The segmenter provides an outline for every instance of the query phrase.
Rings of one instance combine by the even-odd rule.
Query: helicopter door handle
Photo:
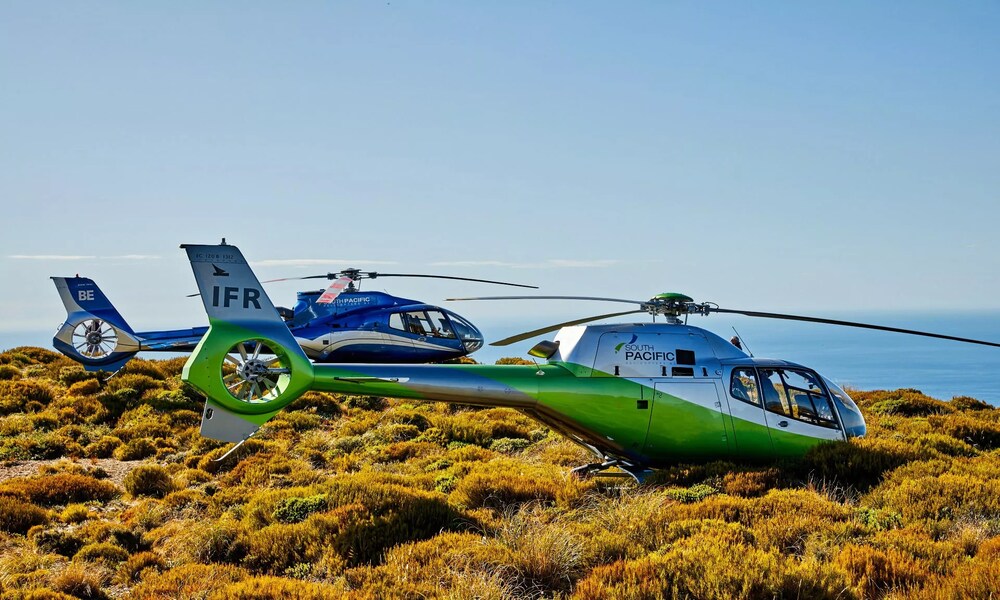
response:
[[[416,339],[421,342],[427,341],[425,336],[421,336]]]
[[[784,428],[788,426],[788,421],[782,420],[777,423],[779,427],[780,427]]]

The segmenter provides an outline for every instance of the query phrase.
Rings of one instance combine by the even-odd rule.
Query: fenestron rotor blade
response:
[[[604,314],[565,322],[530,331],[506,338],[490,344],[492,346],[504,346],[528,339],[566,327],[623,315],[643,313],[646,311],[640,310],[628,311]]]
[[[477,282],[517,287],[533,289],[538,289],[538,286],[491,280],[452,276],[429,275],[419,274],[389,273],[371,272],[367,274],[369,278],[374,279],[380,277],[402,277],[425,278],[431,278],[455,280]]]
[[[836,325],[899,333],[949,340],[995,347],[1000,347],[1000,343],[920,331],[870,324],[806,316],[741,310],[716,308],[708,308],[709,312],[718,313],[741,314],[747,316],[769,318]]]
[[[530,299],[534,300],[538,299],[547,300],[581,300],[600,301],[617,302],[643,305],[646,301],[623,299],[617,298],[595,297],[573,296],[491,296],[487,297],[448,298],[446,301],[496,300],[515,300]]]

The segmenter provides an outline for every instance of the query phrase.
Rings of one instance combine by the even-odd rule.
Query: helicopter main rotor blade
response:
[[[431,278],[478,282],[501,285],[534,289],[538,289],[538,286],[491,280],[461,277],[418,274],[392,273],[369,272],[369,278],[374,279],[380,277],[403,277],[426,278]]]
[[[261,282],[263,284],[268,283],[297,280],[312,279],[334,279],[330,275],[336,276],[340,274],[335,273],[333,274],[323,275],[319,275],[296,277],[281,278],[275,279],[266,280]]]
[[[611,313],[600,315],[569,321],[519,334],[491,343],[490,346],[505,346],[560,329],[563,327],[578,325],[589,322],[619,316],[631,314],[644,313],[641,309],[621,312]]]
[[[711,307],[708,312],[720,313],[741,314],[746,316],[820,323],[900,333],[943,339],[995,347],[1000,347],[1000,343],[972,339],[907,329],[823,318],[805,316],[742,310],[715,308]]]
[[[538,286],[499,281],[465,277],[398,273],[389,273],[354,271],[349,272],[355,275],[350,279],[375,279],[379,277],[403,277],[444,279],[477,282],[518,287],[533,289],[538,289]],[[347,272],[340,272],[336,273],[330,273],[323,275],[317,275],[274,279],[262,281],[261,283],[267,283],[296,280],[317,279],[334,279],[340,276],[347,274]]]
[[[460,301],[483,300],[517,300],[530,299],[534,300],[539,299],[582,300],[617,302],[641,305],[645,304],[645,301],[632,300],[615,298],[574,296],[491,296],[487,297],[448,298],[446,301]]]
[[[331,284],[316,301],[317,304],[332,304],[338,296],[348,287],[352,280],[348,277],[345,276],[338,279]]]

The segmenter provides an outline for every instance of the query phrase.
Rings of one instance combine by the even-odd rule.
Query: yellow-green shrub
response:
[[[857,392],[852,397],[870,412],[875,414],[898,415],[910,417],[917,416],[925,416],[934,414],[949,413],[955,409],[947,403],[927,396],[918,390],[910,388],[905,388],[894,390],[879,390],[867,392]]]
[[[147,496],[161,498],[175,489],[173,481],[168,471],[163,467],[156,465],[141,465],[131,470],[124,478],[123,484],[127,492],[133,496]]]
[[[48,512],[30,503],[8,496],[0,496],[0,530],[11,533],[24,534],[31,528],[37,525],[48,523]]]
[[[847,544],[835,558],[835,563],[847,572],[859,594],[864,598],[879,597],[890,591],[903,590],[920,585],[929,575],[910,555],[892,548],[880,549],[865,545]]]
[[[663,550],[635,560],[620,561],[594,569],[578,583],[572,598],[583,599],[616,597],[639,598],[679,598],[722,599],[780,597],[819,598],[846,598],[844,574],[816,563],[804,563],[762,550],[747,542],[750,533],[739,525],[720,523],[705,527],[699,532],[678,541]]]
[[[79,504],[70,504],[61,512],[60,519],[65,523],[70,523],[70,524],[83,522],[90,517],[90,511],[86,505],[77,503]]]
[[[70,396],[81,397],[94,395],[100,392],[101,386],[99,379],[87,378],[72,384],[69,388],[67,392]]]
[[[966,413],[929,417],[928,421],[936,430],[962,441],[966,442],[977,448],[991,449],[1000,447],[1000,424],[980,418],[974,413],[970,414]]]
[[[247,571],[228,565],[218,565],[186,564],[158,573],[152,573],[144,577],[142,581],[132,589],[131,595],[136,598],[206,598],[212,593],[222,590],[247,577]]]
[[[247,543],[247,554],[242,564],[255,572],[281,574],[300,564],[317,563],[326,553],[335,553],[347,558],[351,551],[366,544],[365,540],[358,539],[363,535],[362,530],[371,523],[370,513],[362,506],[354,504],[340,507],[326,513],[313,514],[303,522],[290,524],[277,523],[249,533],[246,537]]]
[[[156,552],[139,552],[131,556],[120,566],[117,576],[118,580],[127,585],[130,585],[138,582],[145,576],[144,572],[148,570],[151,572],[162,572],[166,567],[166,563]]]
[[[297,600],[324,600],[341,596],[341,590],[329,584],[309,582],[270,576],[258,576],[245,580],[215,591],[209,596],[209,600],[284,600],[291,597]]]
[[[85,545],[73,557],[73,561],[93,562],[97,562],[116,565],[128,559],[129,553],[124,549],[116,545],[104,542],[98,542]]]
[[[502,508],[530,501],[539,501],[553,503],[558,501],[567,505],[577,501],[590,484],[573,479],[567,479],[562,471],[554,468],[532,465],[506,458],[475,465],[467,476],[460,481],[450,496],[451,500],[460,506]]]
[[[13,479],[5,482],[0,489],[22,494],[35,503],[46,506],[93,501],[105,502],[119,495],[121,490],[112,483],[99,480],[89,476],[72,473],[57,473],[52,475],[37,477]]]
[[[33,412],[41,409],[51,403],[55,397],[51,386],[41,382],[28,379],[14,380],[0,381],[0,414],[8,414],[16,412]]]
[[[2,364],[0,367],[0,380],[15,380],[21,378],[21,369],[15,366],[7,364]]]
[[[116,460],[125,461],[130,461],[141,460],[155,455],[157,451],[156,446],[149,440],[145,438],[137,438],[115,448],[112,455]]]
[[[84,450],[87,456],[97,458],[110,458],[114,453],[123,443],[121,439],[114,436],[106,435],[97,440],[87,445]]]
[[[51,580],[51,587],[55,590],[80,599],[91,600],[103,600],[108,597],[102,588],[100,580],[96,575],[89,572],[84,566],[74,564],[69,566]]]

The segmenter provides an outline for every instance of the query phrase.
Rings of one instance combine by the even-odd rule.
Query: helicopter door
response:
[[[383,341],[390,350],[390,355],[399,357],[399,362],[405,362],[411,358],[415,353],[411,332],[408,328],[409,324],[408,318],[401,312],[396,312],[389,315],[389,328],[383,332]]]
[[[724,455],[729,451],[729,441],[719,395],[714,381],[697,380],[680,382],[655,382],[651,419],[644,450],[647,455],[686,458],[712,457]]]
[[[795,455],[823,440],[841,440],[845,438],[829,399],[815,374],[802,369],[776,368],[757,368],[766,417],[775,453],[781,455]]]
[[[728,404],[732,418],[736,449],[741,456],[758,457],[770,457],[773,453],[772,442],[760,393],[760,387],[754,367],[738,367],[732,369],[728,380],[729,390]]]

